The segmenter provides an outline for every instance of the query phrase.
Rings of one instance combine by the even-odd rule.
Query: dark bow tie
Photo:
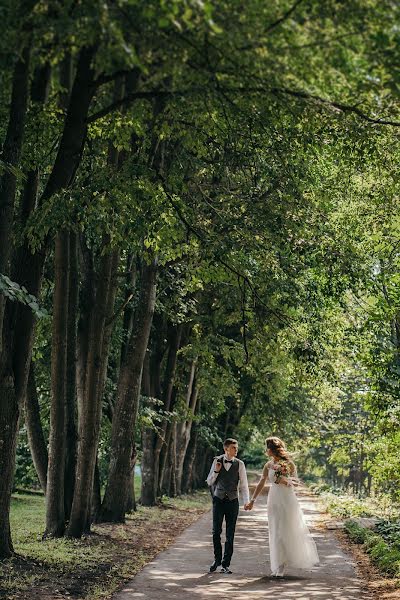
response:
[[[233,460],[229,460],[225,459],[224,462],[227,463],[233,463]]]

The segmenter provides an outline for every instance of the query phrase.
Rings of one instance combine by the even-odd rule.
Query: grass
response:
[[[176,536],[210,507],[210,497],[206,490],[195,494],[173,499],[165,499],[160,506],[149,508],[139,506],[137,511],[128,516],[126,523],[122,525],[102,524],[93,527],[93,534],[80,540],[58,539],[42,539],[45,520],[44,497],[24,494],[15,494],[12,499],[11,526],[16,556],[0,564],[0,598],[10,600],[34,599],[67,598],[81,598],[87,600],[106,598],[119,587],[124,580],[132,577],[161,550],[170,544]]]
[[[362,527],[356,522],[352,520],[348,520],[345,524],[345,530],[351,541],[357,544],[362,544],[363,548],[370,556],[373,563],[377,566],[379,570],[388,575],[393,577],[400,578],[400,536],[397,523],[393,523],[391,528],[388,522],[379,523],[374,530],[367,529]],[[386,533],[381,534],[379,531],[383,529]]]

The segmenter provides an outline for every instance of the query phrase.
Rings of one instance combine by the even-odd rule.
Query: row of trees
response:
[[[3,79],[0,105],[3,143],[0,197],[0,340],[0,558],[12,554],[9,512],[21,409],[37,474],[46,496],[46,536],[80,536],[89,530],[92,520],[121,522],[132,503],[132,475],[140,449],[143,504],[152,505],[162,493],[180,494],[201,484],[220,437],[240,431],[245,442],[254,430],[273,429],[296,441],[310,428],[316,406],[316,390],[341,374],[329,365],[329,356],[340,352],[328,339],[330,331],[342,339],[347,327],[336,324],[350,315],[348,291],[366,290],[377,275],[377,259],[364,232],[368,219],[360,210],[373,197],[372,220],[392,187],[396,122],[391,64],[395,36],[390,3],[290,2],[280,0],[267,4],[254,0],[245,7],[233,0],[222,2],[62,2],[23,0],[5,3],[4,18],[9,33],[0,41]],[[392,220],[383,218],[377,237]]]

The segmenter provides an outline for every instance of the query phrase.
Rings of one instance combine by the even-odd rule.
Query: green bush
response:
[[[327,511],[337,518],[350,519],[356,517],[370,517],[372,516],[398,522],[400,515],[400,505],[394,503],[385,495],[370,497],[357,497],[352,494],[344,493],[342,489],[334,488],[325,483],[311,484],[309,487],[313,492],[321,496],[321,499],[324,504]]]
[[[312,483],[308,486],[315,494],[320,494],[324,492],[330,492],[331,490],[331,486],[327,483]]]
[[[32,460],[27,438],[27,435],[25,427],[20,429],[17,448],[16,457],[14,488],[20,488],[36,490],[40,490],[40,485],[38,479]]]
[[[359,526],[356,522],[350,520],[345,522],[345,529],[350,539],[355,543],[361,544],[366,541],[366,534],[367,530]]]
[[[340,518],[365,517],[369,517],[374,515],[374,509],[368,505],[368,503],[353,496],[349,495],[336,495],[331,492],[323,494],[323,499],[329,512],[334,516]]]
[[[396,548],[400,550],[400,520],[392,521],[381,519],[383,520],[379,521],[375,527],[375,531],[381,535],[385,540]]]
[[[384,573],[391,576],[400,577],[400,538],[398,530],[398,523],[390,524],[383,521],[376,526],[375,530],[370,530],[362,527],[352,519],[345,522],[345,530],[352,542],[362,544],[365,550],[379,569]],[[378,531],[383,529],[385,530],[386,540]],[[388,541],[390,537],[393,542]],[[390,533],[386,533],[391,529]]]

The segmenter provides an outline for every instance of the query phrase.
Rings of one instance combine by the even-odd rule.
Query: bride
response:
[[[265,464],[261,478],[249,503],[245,506],[246,510],[251,510],[257,497],[264,487],[267,479],[270,483],[267,505],[268,519],[271,575],[275,577],[283,577],[285,568],[290,567],[305,569],[313,566],[318,563],[319,559],[315,543],[310,534],[305,519],[294,490],[294,486],[298,484],[297,474],[295,465],[282,440],[276,437],[270,437],[266,439],[266,452],[271,460]]]

